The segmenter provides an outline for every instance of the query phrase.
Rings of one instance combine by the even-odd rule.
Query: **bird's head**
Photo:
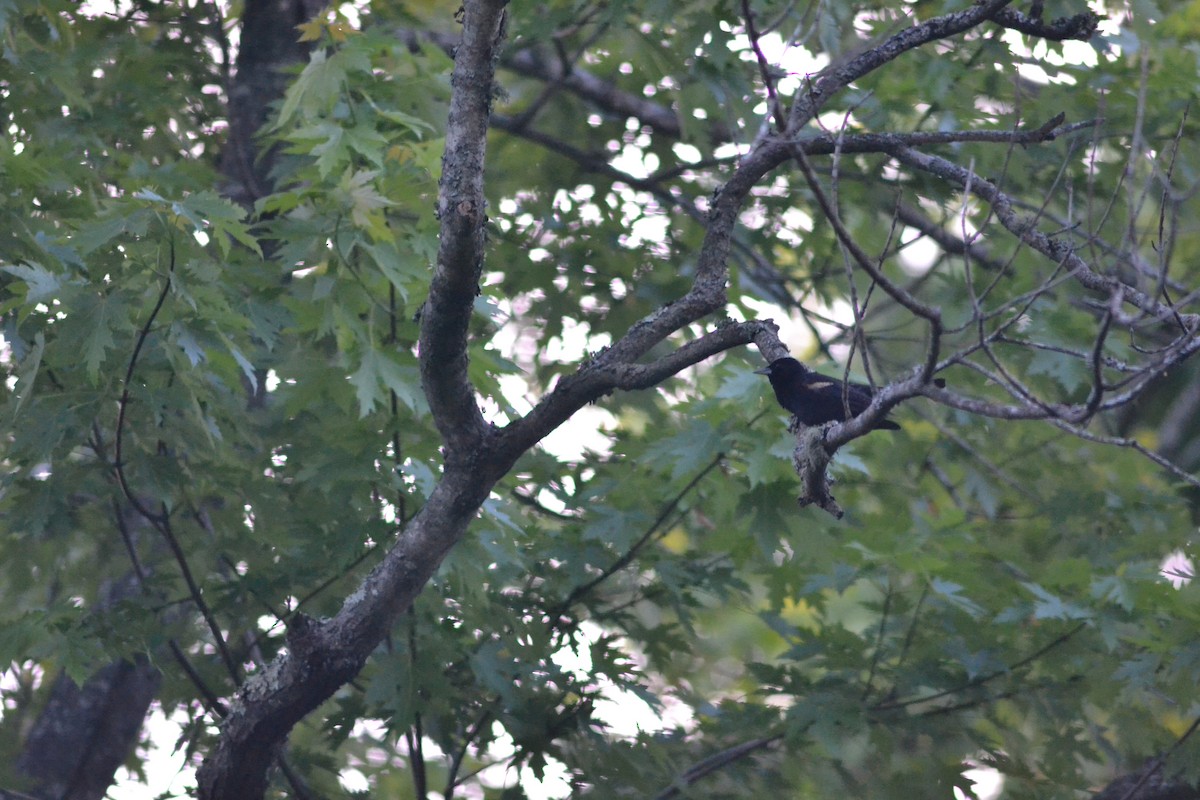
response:
[[[792,377],[802,379],[808,374],[808,370],[797,360],[791,357],[783,357],[773,361],[766,367],[755,371],[756,374],[766,375],[770,378],[785,379]]]

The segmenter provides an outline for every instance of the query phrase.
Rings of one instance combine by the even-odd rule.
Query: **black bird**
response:
[[[847,419],[844,399],[843,382],[811,371],[794,358],[784,357],[773,361],[755,374],[767,374],[779,404],[794,415],[803,425],[816,426],[832,421],[843,421]],[[846,394],[851,416],[860,415],[870,404],[874,393],[870,387],[856,383],[850,383]],[[875,423],[872,429],[900,429],[899,424],[885,418]]]

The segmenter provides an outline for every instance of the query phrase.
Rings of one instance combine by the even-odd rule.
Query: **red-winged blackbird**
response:
[[[794,358],[785,357],[772,361],[767,367],[755,373],[767,375],[779,404],[794,415],[803,425],[814,426],[836,420],[841,421],[847,419],[843,394],[844,382],[810,371]],[[852,417],[861,414],[871,403],[873,392],[869,386],[851,382],[846,397]],[[900,429],[899,424],[885,418],[877,422],[872,429]]]

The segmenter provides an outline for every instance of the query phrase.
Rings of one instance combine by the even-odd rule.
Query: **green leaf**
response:
[[[71,347],[76,357],[81,356],[89,381],[94,385],[99,381],[101,367],[105,364],[108,352],[115,346],[114,331],[120,329],[128,332],[128,310],[125,298],[118,294],[100,294],[90,291],[85,291],[78,294],[72,311],[62,320],[58,341]]]
[[[306,153],[317,157],[315,162],[319,177],[326,178],[334,168],[339,167],[349,156],[348,148],[343,140],[344,130],[341,126],[328,121],[321,121],[298,129],[289,135],[290,140],[302,142],[311,140],[311,144],[293,147],[288,151],[295,153]]]
[[[60,276],[51,272],[37,262],[27,262],[23,264],[7,265],[0,267],[4,271],[23,281],[26,287],[25,302],[32,304],[52,299],[56,296],[62,284]]]
[[[192,222],[195,230],[210,230],[223,257],[229,257],[231,241],[235,241],[247,247],[261,258],[262,252],[257,240],[252,236],[244,223],[245,211],[239,206],[211,191],[192,193],[181,202],[173,204],[174,210]]]
[[[32,396],[43,354],[45,347],[45,333],[39,330],[34,336],[34,343],[22,360],[18,369],[16,382],[13,388],[14,399],[13,408],[13,417],[16,418],[20,413],[22,407]]]
[[[930,586],[937,595],[948,601],[956,607],[964,611],[973,618],[982,618],[986,612],[984,608],[974,601],[963,595],[964,587],[958,584],[935,576],[930,582]]]
[[[425,120],[395,109],[385,109],[374,104],[375,111],[381,116],[388,120],[396,123],[407,129],[418,139],[422,138],[427,132],[432,132],[436,129]]]
[[[1020,584],[1037,597],[1034,607],[1034,618],[1039,619],[1062,619],[1073,620],[1090,618],[1094,613],[1090,610],[1074,603],[1067,602],[1036,584],[1024,582]]]
[[[1060,353],[1044,350],[1036,351],[1027,368],[1028,373],[1032,375],[1045,375],[1052,378],[1068,392],[1073,392],[1086,384],[1090,379],[1090,370],[1087,364],[1076,358]]]
[[[146,208],[132,209],[127,204],[115,208],[110,214],[88,220],[70,239],[70,245],[82,256],[86,256],[120,236],[127,233],[137,235],[142,234],[146,231],[152,212]]]
[[[375,188],[374,182],[380,173],[376,170],[359,170],[353,173],[347,172],[338,186],[349,208],[351,218],[355,225],[367,231],[377,240],[388,240],[392,238],[380,211],[384,208],[394,205]]]
[[[376,406],[383,401],[382,382],[382,364],[383,360],[377,350],[369,349],[364,353],[358,369],[350,375],[349,382],[355,387],[360,417],[365,417],[375,410]]]
[[[180,322],[174,322],[171,327],[172,338],[175,342],[184,352],[190,363],[194,367],[207,359],[203,347],[198,343],[190,330]]]
[[[258,391],[258,375],[254,366],[242,353],[239,348],[230,342],[225,336],[220,337],[225,343],[229,351],[241,369],[245,377],[253,392]]]

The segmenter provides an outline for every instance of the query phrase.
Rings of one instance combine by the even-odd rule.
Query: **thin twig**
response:
[[[750,4],[750,0],[742,0],[742,15],[745,22],[747,37],[755,56],[767,95],[768,105],[768,114],[774,121],[776,129],[781,132],[786,130],[787,120],[782,105],[779,101],[776,91],[775,82],[771,74],[770,66],[759,44],[760,35],[756,29]]]
[[[185,554],[171,528],[169,514],[165,501],[159,514],[151,512],[134,493],[125,473],[123,453],[124,432],[131,387],[139,356],[156,318],[163,307],[171,286],[175,263],[175,249],[173,235],[169,240],[169,261],[167,274],[153,309],[140,330],[127,367],[122,393],[119,401],[115,437],[115,470],[119,484],[128,502],[162,535],[178,566],[193,601],[213,636],[214,643],[234,684],[239,684],[241,679],[240,671],[229,650],[223,634],[192,573]]]
[[[703,778],[758,751],[767,748],[784,737],[780,734],[759,738],[740,744],[717,753],[701,761],[684,772],[668,787],[655,796],[655,800],[668,800],[681,794],[689,787]]]
[[[149,510],[134,493],[126,476],[123,454],[124,434],[127,411],[130,403],[130,389],[139,356],[156,318],[163,306],[171,287],[175,263],[175,250],[173,236],[169,243],[169,258],[168,271],[152,311],[139,331],[127,368],[119,401],[115,433],[115,453],[114,468],[120,486],[126,498],[133,508],[154,525],[158,523],[158,516]]]
[[[453,754],[448,771],[446,785],[443,795],[445,800],[453,800],[454,789],[470,776],[465,776],[460,781],[458,774],[470,746],[482,730],[484,726],[492,717],[491,709],[484,709],[479,716],[467,730],[461,747]]]
[[[901,700],[883,702],[872,707],[873,711],[889,711],[930,702],[945,697],[954,695],[970,689],[977,688],[1001,676],[1009,675],[1035,661],[1050,651],[1064,644],[1087,626],[1087,622],[1081,622],[1031,654],[1003,668],[978,676],[955,687],[920,697]]]
[[[562,602],[549,613],[550,619],[555,620],[564,613],[582,597],[617,572],[628,566],[685,497],[714,469],[724,460],[724,453],[718,455],[689,481],[672,499],[668,501],[655,519],[639,539],[623,554],[597,576],[572,590]]]

